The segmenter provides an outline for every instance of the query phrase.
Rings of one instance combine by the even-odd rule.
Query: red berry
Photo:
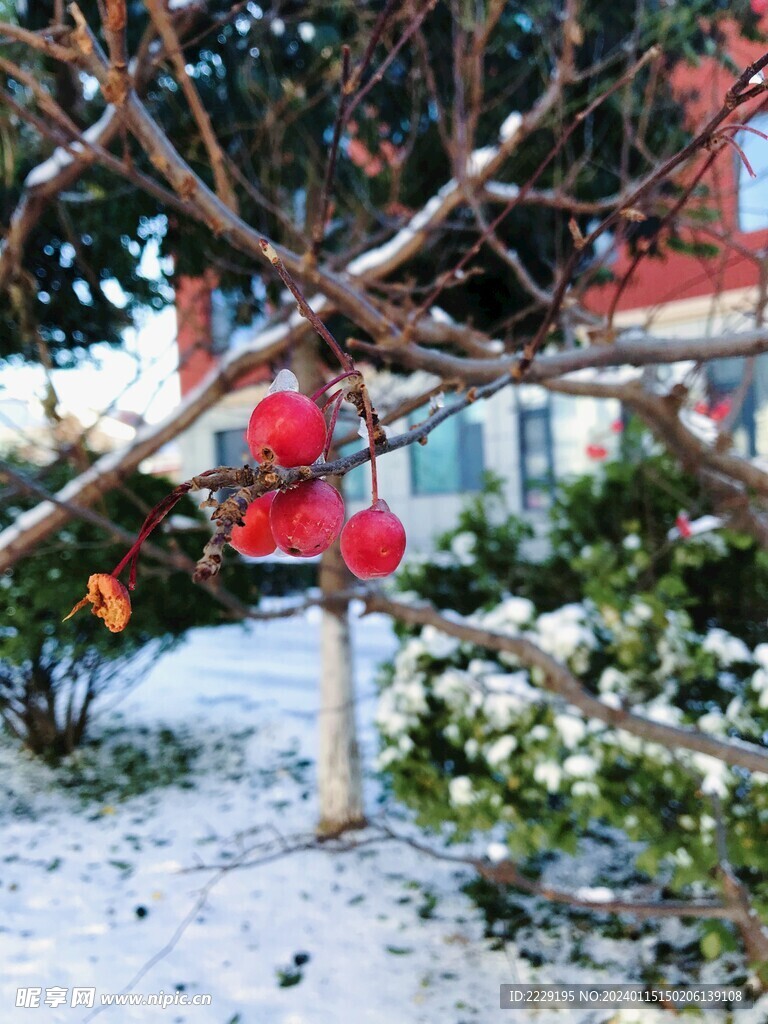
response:
[[[404,554],[406,543],[406,535],[402,523],[389,509],[385,501],[379,500],[370,508],[359,512],[352,516],[343,529],[340,542],[342,556],[347,566],[354,575],[361,579],[369,579],[387,576],[396,570]]]
[[[751,0],[750,6],[752,10],[756,15],[760,16],[764,14],[768,11],[768,0]]]
[[[731,407],[732,407],[730,398],[726,397],[720,401],[709,410],[709,417],[716,422],[720,422],[727,418],[731,411]]]
[[[310,557],[322,553],[331,545],[338,535],[344,521],[344,507],[342,498],[338,490],[321,480],[313,480],[300,484],[292,489],[278,494],[272,506],[270,517],[271,528],[277,545],[282,551],[296,557]]]
[[[684,539],[689,539],[692,535],[691,525],[688,515],[682,511],[676,518],[675,524],[678,530],[680,537]]]
[[[294,391],[282,391],[267,395],[256,407],[251,415],[246,434],[248,445],[255,460],[261,463],[275,463],[287,467],[312,464],[321,454],[326,442],[326,424],[321,410],[307,397]]]
[[[603,445],[595,444],[591,444],[586,447],[586,453],[589,458],[598,461],[607,458],[608,454],[608,450]]]
[[[244,555],[255,557],[260,557],[273,553],[276,547],[270,524],[270,510],[277,492],[271,491],[255,499],[248,507],[243,520],[244,526],[233,526],[230,542],[231,546]]]

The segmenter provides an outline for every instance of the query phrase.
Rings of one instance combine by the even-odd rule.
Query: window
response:
[[[365,501],[369,495],[370,477],[370,466],[367,462],[346,473],[343,478],[344,494],[345,498],[350,501]],[[352,442],[343,446],[339,451],[339,456],[344,457],[359,451],[364,443],[362,439],[358,442]]]
[[[236,302],[234,294],[222,292],[219,288],[211,292],[211,351],[215,354],[225,353],[229,348],[231,336],[235,326],[235,310]]]
[[[252,463],[252,457],[246,441],[245,428],[215,432],[214,436],[216,464],[220,466],[238,467]],[[237,490],[233,486],[219,490],[216,494],[216,499],[220,502],[233,495]]]
[[[429,435],[427,445],[413,444],[409,446],[412,492],[416,495],[429,495],[477,491],[482,488],[484,463],[483,428],[483,410],[481,404],[473,404],[443,422]],[[414,424],[423,421],[427,413],[425,408],[412,415],[410,422]]]
[[[245,437],[245,427],[239,429],[222,431],[215,433],[215,453],[217,464],[225,466],[241,466],[251,462],[252,458]]]
[[[754,369],[754,384],[753,388],[754,398],[755,454],[765,458],[768,454],[768,356],[764,354],[755,358]]]
[[[761,136],[748,131],[741,131],[736,136],[736,140],[750,164],[757,177],[752,178],[740,157],[736,154],[738,185],[738,224],[740,231],[749,232],[768,228],[768,142]],[[750,127],[768,135],[768,115],[761,115],[750,119]]]
[[[548,403],[544,405],[534,406],[521,405],[519,412],[519,433],[522,500],[523,508],[530,511],[548,508],[551,502],[551,493],[554,482],[553,451],[550,410]]]
[[[730,425],[730,431],[737,450],[748,457],[755,456],[757,449],[756,424],[756,384],[761,379],[758,373],[747,371],[746,360],[739,358],[725,358],[710,361],[706,366],[708,407],[708,415],[718,422],[731,417],[735,403],[736,410]],[[749,374],[745,381],[745,373]]]

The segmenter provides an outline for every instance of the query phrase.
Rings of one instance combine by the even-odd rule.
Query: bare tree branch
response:
[[[241,851],[235,860],[222,863],[206,863],[183,869],[184,873],[225,872],[260,867],[282,857],[310,851],[332,854],[351,853],[382,843],[402,844],[433,860],[470,869],[494,884],[507,885],[521,892],[576,909],[609,914],[626,914],[640,919],[689,918],[736,920],[740,911],[715,898],[709,901],[697,900],[646,899],[625,897],[603,900],[592,899],[567,890],[554,888],[526,876],[512,860],[505,860],[495,864],[473,855],[453,853],[422,842],[390,826],[384,818],[372,821],[365,833],[354,837],[335,837],[323,839],[308,835],[285,836],[279,833],[265,838]]]
[[[165,5],[165,0],[145,0],[152,19],[157,28],[175,72],[176,79],[181,87],[199,130],[209,157],[214,177],[217,195],[224,204],[237,213],[238,207],[237,200],[226,169],[226,159],[214,132],[209,115],[190,76],[187,71],[179,38]]]
[[[295,321],[267,329],[259,333],[251,346],[231,354],[161,423],[144,428],[127,449],[102,456],[90,468],[59,491],[56,496],[59,502],[89,505],[133,471],[143,461],[197,420],[204,411],[210,408],[226,393],[233,382],[256,366],[268,361],[287,348],[295,339],[297,333],[307,329],[297,316]],[[67,521],[69,514],[62,506],[44,502],[35,508],[21,515],[14,524],[0,533],[0,571],[9,567]]]
[[[598,345],[540,356],[526,374],[526,383],[542,383],[581,370],[626,366],[635,367],[691,361],[704,362],[727,357],[751,357],[768,351],[768,328],[758,328],[753,330],[690,338],[668,338],[647,336],[636,339],[619,340],[612,344]],[[516,355],[493,358],[473,359],[436,351],[414,344],[391,350],[355,340],[354,348],[371,356],[412,369],[423,369],[442,376],[459,379],[468,384],[480,384],[496,379],[500,374],[511,373],[518,362]]]
[[[42,500],[62,508],[70,517],[88,522],[102,530],[105,534],[130,546],[135,541],[135,535],[121,526],[89,508],[58,500],[48,489],[19,471],[4,460],[0,459],[0,479],[7,478],[22,492],[33,494]],[[195,561],[178,549],[169,551],[148,541],[143,544],[142,550],[157,562],[177,571],[182,571],[191,575],[195,569]],[[254,612],[219,584],[202,583],[204,587],[214,599],[229,610],[237,619],[254,618]]]
[[[586,715],[610,726],[673,749],[678,748],[696,751],[713,757],[731,766],[739,766],[753,771],[768,772],[768,751],[751,743],[720,740],[694,729],[667,725],[643,717],[625,709],[608,706],[586,690],[570,671],[528,640],[521,637],[509,637],[474,626],[466,621],[446,617],[428,604],[407,604],[376,593],[365,598],[367,611],[383,612],[403,622],[416,625],[431,625],[448,635],[477,646],[514,655],[526,666],[538,668],[543,672],[547,689],[560,695]]]

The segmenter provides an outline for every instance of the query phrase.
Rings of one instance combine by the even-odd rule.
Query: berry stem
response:
[[[342,390],[338,390],[331,395],[321,407],[321,411],[323,412],[334,402],[343,398]]]
[[[327,461],[330,450],[332,445],[333,435],[339,415],[341,404],[343,400],[343,393],[339,390],[326,405],[334,403],[328,428],[326,444],[322,455],[323,461]]]
[[[331,387],[343,380],[353,376],[360,376],[360,372],[357,370],[351,370],[340,374],[333,378],[318,389],[314,394],[310,396],[310,400],[315,401]]]
[[[361,391],[365,415],[365,419],[368,435],[370,455],[372,500],[372,504],[378,501],[378,484],[377,469],[375,447],[375,439],[372,410],[370,399],[366,387],[362,386]]]
[[[361,393],[369,442],[371,461],[372,504],[378,501],[378,483],[375,450],[375,433],[372,407],[362,375],[357,370],[353,359],[343,351],[334,337],[309,305],[301,290],[288,271],[273,245],[265,238],[261,238],[258,243],[265,257],[269,260],[286,286],[297,301],[299,311],[312,325],[318,334],[329,346],[343,368],[345,372],[338,380],[356,373],[360,376],[359,389]],[[334,382],[330,381],[328,386],[332,386]]]
[[[191,483],[187,482],[178,487],[163,499],[150,511],[140,529],[136,540],[129,550],[112,572],[111,575],[117,578],[126,566],[130,563],[130,570],[128,588],[133,591],[136,581],[137,561],[141,546],[150,534],[180,500],[191,488]]]

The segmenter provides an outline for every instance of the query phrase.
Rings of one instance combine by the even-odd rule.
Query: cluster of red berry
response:
[[[313,479],[281,492],[271,491],[254,500],[248,507],[242,526],[233,527],[230,544],[241,554],[258,557],[270,554],[277,548],[290,555],[302,558],[315,556],[326,550],[341,533],[340,544],[342,556],[348,568],[358,578],[369,579],[387,576],[397,568],[405,551],[406,537],[402,523],[375,494],[371,507],[353,515],[343,528],[344,504],[339,490],[322,480]],[[268,394],[253,410],[246,433],[247,442],[254,459],[260,464],[277,464],[285,468],[312,464],[327,450],[329,431],[323,414],[314,401],[299,392],[287,390]]]

